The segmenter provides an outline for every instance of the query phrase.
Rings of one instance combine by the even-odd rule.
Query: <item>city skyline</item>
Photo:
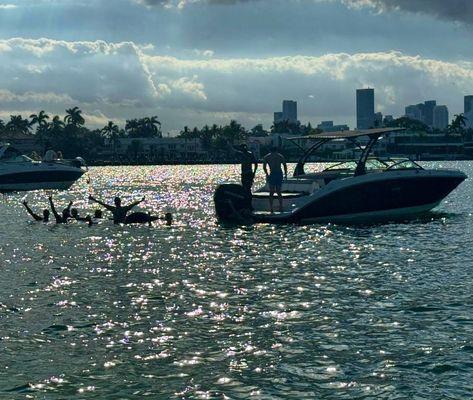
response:
[[[376,110],[385,114],[402,115],[404,106],[426,99],[436,99],[441,104],[447,104],[452,115],[463,112],[463,96],[473,93],[473,56],[470,50],[472,32],[469,2],[460,0],[447,8],[439,1],[430,2],[428,8],[420,2],[403,2],[340,0],[314,2],[309,0],[209,1],[117,0],[112,3],[102,0],[94,2],[11,0],[0,5],[0,118],[7,119],[12,114],[29,115],[43,109],[50,114],[63,114],[65,108],[80,106],[90,126],[102,127],[111,119],[123,125],[125,120],[147,115],[158,115],[163,124],[163,132],[176,131],[185,126],[201,126],[207,123],[223,124],[235,118],[247,127],[262,123],[269,128],[282,99],[293,99],[298,101],[298,119],[303,123],[330,120],[356,127],[353,93],[357,88],[372,87],[376,89]]]

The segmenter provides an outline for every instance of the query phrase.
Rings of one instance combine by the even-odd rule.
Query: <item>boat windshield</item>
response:
[[[393,160],[389,160],[389,165],[387,169],[388,170],[392,170],[411,169],[424,169],[420,165],[413,161],[409,159],[391,159]]]
[[[366,171],[386,171],[390,170],[413,169],[423,169],[420,165],[409,159],[389,159],[383,160],[376,158],[371,158],[366,161]],[[325,169],[325,171],[333,171],[354,172],[357,167],[357,161],[351,160],[332,165]]]
[[[338,170],[349,171],[355,171],[357,167],[357,162],[353,160],[340,163],[331,166],[325,169],[327,171],[334,171]],[[383,170],[389,167],[389,164],[377,158],[368,159],[366,163],[366,169],[371,171],[376,170]]]

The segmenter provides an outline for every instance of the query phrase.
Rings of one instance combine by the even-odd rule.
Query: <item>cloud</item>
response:
[[[307,3],[326,2],[340,2],[350,7],[359,8],[369,7],[380,12],[395,11],[399,10],[402,11],[431,15],[437,18],[461,22],[469,25],[473,24],[473,2],[470,0],[302,0]],[[139,3],[148,6],[163,6],[169,8],[183,8],[188,4],[202,3],[212,5],[233,5],[239,3],[251,3],[260,2],[264,0],[134,0]]]
[[[357,7],[370,7],[378,10],[382,12],[397,10],[431,15],[441,19],[451,20],[464,23],[469,25],[473,24],[473,2],[470,0],[342,0],[346,5]]]
[[[298,100],[303,122],[309,120],[315,123],[323,119],[332,119],[354,125],[354,89],[366,86],[375,87],[377,108],[385,113],[402,114],[404,105],[432,98],[448,105],[456,112],[461,111],[462,95],[473,92],[473,63],[465,61],[454,63],[392,51],[384,52],[337,53],[318,56],[244,57],[218,58],[196,53],[186,58],[167,55],[149,46],[140,46],[132,42],[76,41],[13,38],[0,41],[0,97],[3,113],[44,109],[49,113],[63,114],[65,108],[77,105],[89,116],[88,123],[97,125],[111,118],[122,123],[125,119],[147,115],[159,115],[165,129],[179,129],[186,125],[227,122],[231,118],[238,118],[247,125],[263,122],[267,126],[271,123],[272,113],[281,107],[281,101],[287,98]]]

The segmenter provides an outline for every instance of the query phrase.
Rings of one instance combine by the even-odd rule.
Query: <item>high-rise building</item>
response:
[[[405,108],[405,116],[413,120],[421,121],[422,122],[423,121],[423,117],[422,108],[424,107],[419,107],[424,104],[416,105],[410,105],[406,107]]]
[[[433,128],[441,130],[445,130],[447,127],[449,123],[449,114],[448,107],[444,105],[435,106],[435,107],[433,111],[433,125],[432,123]]]
[[[324,132],[332,132],[345,131],[349,130],[349,128],[346,124],[340,125],[334,125],[333,121],[322,121],[321,123],[317,125],[317,129],[319,129],[323,131]]]
[[[433,115],[434,109],[436,106],[436,102],[435,100],[431,100],[429,101],[425,101],[424,104],[423,121],[426,125],[431,126],[433,126]]]
[[[374,89],[357,89],[356,94],[356,101],[357,123],[357,129],[368,129],[374,127],[375,118],[374,103]]]
[[[284,100],[283,103],[283,107],[282,112],[283,116],[283,120],[287,121],[291,123],[296,123],[297,121],[297,103],[296,101],[288,100]]]
[[[374,127],[382,127],[383,123],[383,114],[380,112],[376,112],[374,118]]]
[[[467,114],[473,111],[473,95],[469,95],[464,97],[464,114]]]
[[[283,121],[283,113],[281,112],[274,112],[274,123],[278,123]]]

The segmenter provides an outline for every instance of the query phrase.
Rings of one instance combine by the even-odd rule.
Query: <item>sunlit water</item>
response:
[[[98,198],[109,199],[120,192],[127,201],[147,196],[142,209],[174,212],[176,223],[172,226],[114,226],[108,220],[91,227],[73,222],[66,226],[31,222],[20,203],[25,195],[11,195],[2,199],[0,227],[0,399],[137,399],[148,396],[153,399],[471,399],[473,395],[473,377],[472,180],[465,181],[429,218],[418,221],[369,226],[342,226],[338,225],[219,227],[213,216],[212,193],[217,183],[238,177],[238,166],[93,167],[91,174],[93,192]],[[69,191],[54,195],[61,208],[72,198],[84,214],[95,209],[87,200],[89,189],[84,178]],[[46,204],[46,192],[27,194],[31,206],[39,212]],[[433,164],[458,168],[473,176],[473,167],[469,162]]]

